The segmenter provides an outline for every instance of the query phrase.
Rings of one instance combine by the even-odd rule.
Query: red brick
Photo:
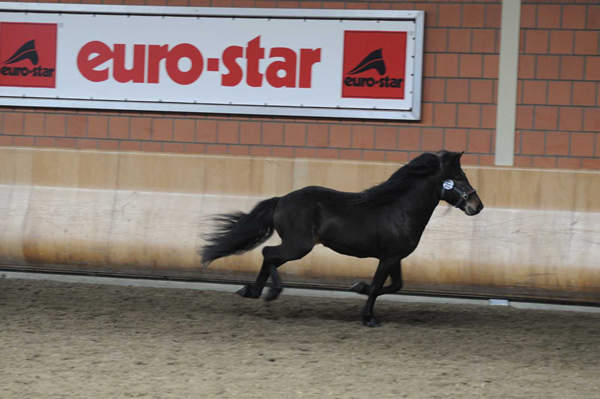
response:
[[[496,109],[496,105],[481,105],[481,128],[487,128],[496,129],[496,116],[497,112]]]
[[[548,104],[557,105],[567,105],[571,104],[571,81],[549,81],[548,84]]]
[[[298,148],[294,148],[295,152],[294,156],[297,158],[316,158],[316,149],[312,148],[300,147]]]
[[[458,76],[458,54],[436,54],[436,76],[441,77],[453,77]]]
[[[584,111],[584,122],[583,129],[586,131],[591,131],[596,132],[600,131],[600,108],[586,108]]]
[[[521,28],[532,28],[536,27],[536,18],[537,6],[529,4],[523,4],[521,7],[520,20],[520,24]]]
[[[593,134],[589,133],[571,133],[571,156],[594,156],[594,144],[595,138]]]
[[[339,151],[335,149],[330,149],[324,148],[326,149],[317,149],[316,152],[316,156],[317,158],[326,159],[334,159],[341,158],[340,153],[343,151]],[[353,151],[351,150],[346,150],[349,151]]]
[[[461,163],[463,166],[466,165],[479,165],[480,163],[480,159],[479,155],[471,154],[464,154],[461,158]]]
[[[250,146],[249,151],[250,155],[255,156],[270,156],[271,154],[271,147],[263,146]]]
[[[569,29],[581,29],[585,28],[586,14],[586,7],[582,5],[564,5],[563,9],[562,28]]]
[[[324,147],[328,145],[329,141],[329,129],[328,125],[324,124],[309,124],[307,128],[307,145],[317,147]]]
[[[306,145],[306,124],[301,124],[289,123],[284,126],[284,144],[287,145],[298,146],[302,146]]]
[[[159,142],[145,141],[141,143],[141,149],[142,151],[151,152],[162,152],[163,150],[163,143]]]
[[[476,54],[461,54],[460,57],[460,77],[482,77],[483,71],[483,60],[482,55]]]
[[[175,119],[173,126],[173,140],[183,142],[195,142],[195,120],[191,119]],[[165,145],[165,151],[167,151],[167,147]],[[183,148],[179,152],[183,152]]]
[[[169,118],[152,118],[152,139],[157,140],[170,141],[173,137],[173,119]],[[132,136],[133,138],[133,131]]]
[[[437,26],[438,12],[438,4],[432,4],[420,3],[418,9],[425,11],[425,27],[432,27]],[[406,3],[400,3],[403,9]],[[395,4],[397,3],[392,3]],[[345,7],[340,7],[343,8]]]
[[[402,163],[402,164],[407,162],[408,161],[408,157],[406,152],[396,151],[388,151],[386,152],[385,153],[385,160],[388,162]]]
[[[557,121],[558,111],[556,107],[551,107],[537,106],[534,113],[534,129],[540,129],[553,130],[557,129]]]
[[[395,149],[397,146],[397,129],[394,127],[380,126],[375,127],[375,149]]]
[[[485,27],[492,28],[500,28],[501,22],[501,4],[491,4],[486,6],[486,18]]]
[[[533,80],[531,81],[523,81],[523,89],[522,100],[523,104],[545,104],[547,96],[547,81],[542,81]]]
[[[373,148],[374,140],[374,129],[372,126],[356,125],[352,125],[352,148]]]
[[[477,4],[464,4],[462,12],[462,25],[466,27],[483,27],[485,22],[485,6]]]
[[[519,134],[520,140],[519,153],[527,155],[540,155],[544,154],[545,149],[544,140],[544,132],[531,132],[525,131]]]
[[[240,144],[260,144],[261,124],[258,122],[252,122],[246,121],[240,123]]]
[[[520,55],[518,62],[518,79],[530,79],[535,77],[536,60],[536,56],[530,55]]]
[[[24,117],[24,135],[42,135],[45,133],[44,122],[44,115],[41,113],[27,113]]]
[[[363,160],[368,161],[385,161],[385,152],[383,151],[378,151],[367,150],[363,151]]]
[[[101,150],[109,150],[114,151],[119,149],[119,140],[99,140],[98,142],[98,146],[97,148]]]
[[[97,149],[98,145],[98,144],[97,140],[87,139],[79,139],[77,142],[77,148],[80,149]]]
[[[582,160],[581,168],[585,169],[594,170],[599,170],[600,168],[600,158],[586,158]]]
[[[538,56],[537,61],[537,68],[536,79],[557,79],[559,76],[559,72],[560,56]]]
[[[579,80],[583,79],[584,73],[584,57],[578,56],[562,56],[560,64],[560,78],[563,79]]]
[[[336,156],[340,159],[354,160],[358,160],[362,159],[362,150],[339,150],[339,152],[336,151],[335,156],[333,153],[329,154],[327,154],[327,158],[335,158]],[[323,151],[325,151],[326,150],[321,150],[317,152],[317,154],[319,158],[325,158]]]
[[[460,127],[471,127],[473,128],[480,127],[480,112],[481,110],[479,105],[469,104],[459,104],[458,107],[458,120],[457,125]]]
[[[444,149],[451,151],[465,151],[467,147],[467,130],[447,129],[444,134]]]
[[[421,118],[420,125],[423,126],[431,126],[433,123],[433,112],[434,104],[430,103],[423,103],[421,109]]]
[[[213,120],[207,120],[201,119],[196,121],[196,141],[204,143],[212,143],[216,142],[217,138],[217,122]]]
[[[559,129],[561,130],[574,131],[581,130],[583,125],[583,109],[580,108],[562,107],[559,113],[560,118]]]
[[[468,97],[469,81],[466,79],[447,79],[446,82],[446,102],[468,102]]]
[[[66,116],[59,114],[48,114],[45,118],[45,135],[50,136],[66,136]]]
[[[190,143],[185,143],[184,146],[184,151],[185,153],[196,154],[201,154],[206,152],[206,147],[204,144]]]
[[[228,153],[228,150],[227,145],[221,144],[207,144],[206,147],[206,152],[207,154],[218,155],[224,155]]]
[[[443,52],[447,51],[448,33],[448,29],[427,29],[425,37],[425,44],[424,52]]]
[[[426,77],[433,77],[437,74],[435,70],[437,54],[429,54],[425,53],[423,59],[423,76]]]
[[[443,147],[443,133],[442,129],[432,128],[423,128],[422,135],[422,151],[440,151]]]
[[[541,31],[532,30],[528,30],[525,34],[525,45],[524,49],[526,53],[537,54],[547,54],[549,47],[549,35],[548,31],[541,30]]]
[[[557,161],[557,157],[539,156],[534,156],[533,159],[533,166],[537,168],[556,168]]]
[[[585,80],[600,80],[600,57],[585,57]]]
[[[600,6],[589,6],[588,10],[587,21],[587,28],[590,29],[600,29]]]
[[[473,34],[472,49],[473,52],[490,53],[497,52],[497,39],[496,30],[486,29],[481,30],[477,31]]]
[[[229,154],[236,155],[249,155],[249,146],[245,145],[230,145],[228,148]]]
[[[470,130],[468,138],[468,151],[476,153],[491,153],[492,140],[492,136],[491,132],[487,130],[482,130],[474,129]]]
[[[539,28],[560,28],[561,20],[561,5],[549,5],[546,4],[538,6],[537,11],[537,23]]]
[[[555,54],[568,54],[572,53],[573,49],[573,31],[562,31],[554,30],[550,32],[550,53]]]
[[[516,112],[516,129],[531,129],[533,126],[533,111],[534,107],[532,106],[517,105]]]
[[[577,54],[595,55],[598,54],[598,31],[576,31],[575,34],[575,40],[574,53]]]
[[[596,104],[596,89],[597,83],[591,82],[573,82],[573,98],[572,105],[592,106]]]
[[[558,158],[557,161],[557,167],[563,169],[577,169],[581,168],[581,159],[577,158]]]
[[[434,125],[442,127],[452,127],[456,126],[456,104],[435,104],[434,115]]]
[[[93,138],[106,138],[108,135],[108,117],[102,116],[90,116],[88,119],[88,129],[87,136]]]
[[[551,155],[568,155],[569,151],[569,146],[570,138],[569,133],[563,132],[547,132],[546,135],[546,140],[545,153]]]
[[[63,148],[77,148],[77,142],[75,139],[69,138],[55,138],[55,146]],[[15,138],[15,145],[19,145],[17,139],[20,139],[18,138],[19,137]]]
[[[129,136],[130,122],[133,118],[126,117],[122,117],[110,116],[108,123],[108,137],[119,139],[127,139]]]
[[[262,142],[263,144],[272,145],[283,145],[283,123],[263,123]]]
[[[449,51],[454,52],[467,52],[471,50],[471,30],[467,29],[449,29],[449,38],[448,47]]]
[[[443,4],[439,6],[438,25],[441,26],[456,27],[460,26],[461,22],[461,6],[457,4]]]
[[[351,143],[351,127],[347,125],[332,125],[330,128],[330,140],[329,145],[333,147],[350,147]]]
[[[398,148],[404,150],[419,151],[421,148],[420,144],[421,136],[420,128],[406,128],[400,127],[398,134]]]
[[[446,79],[439,79],[425,78],[423,84],[423,101],[432,102],[443,102],[444,100]]]
[[[132,118],[130,124],[131,138],[135,139],[144,140],[149,140],[152,136],[152,119],[148,118]],[[119,138],[127,138],[127,134],[125,136]],[[115,137],[114,135],[110,137]]]
[[[473,103],[494,103],[493,88],[493,80],[481,80],[471,79],[469,91],[470,89],[469,101]]]
[[[282,158],[293,158],[295,153],[294,148],[286,147],[274,147],[272,150],[272,156]]]
[[[34,140],[34,146],[39,147],[55,147],[55,139],[51,137],[35,137]],[[1,138],[0,136],[0,140],[1,142]]]
[[[494,79],[498,77],[498,65],[499,59],[498,55],[483,55],[483,77],[486,78],[494,78]]]
[[[70,115],[67,119],[67,135],[73,137],[85,137],[87,134],[87,116],[79,115]]]
[[[0,146],[12,146],[14,145],[14,141],[13,136],[6,136],[0,135]]]

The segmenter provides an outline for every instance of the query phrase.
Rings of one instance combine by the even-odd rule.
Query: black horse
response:
[[[274,197],[260,202],[248,213],[235,213],[218,215],[215,219],[219,228],[207,237],[207,243],[201,250],[204,267],[218,258],[251,250],[268,239],[276,229],[282,241],[280,245],[264,247],[262,251],[264,259],[255,283],[244,286],[237,293],[244,297],[259,298],[270,275],[272,284],[265,299],[269,301],[277,298],[283,289],[277,268],[286,262],[301,258],[310,252],[315,245],[319,243],[340,253],[361,258],[370,257],[379,259],[379,264],[370,285],[363,282],[356,283],[351,290],[369,296],[362,312],[362,322],[368,326],[378,326],[373,311],[375,300],[379,295],[397,292],[402,287],[401,260],[414,251],[433,212],[441,199],[473,216],[483,210],[483,204],[469,182],[460,165],[461,153],[442,151],[436,154],[428,153],[422,154],[395,172],[387,181],[359,193],[348,193],[322,187],[312,186],[299,189],[281,197]],[[388,277],[392,278],[389,286],[382,286]]]

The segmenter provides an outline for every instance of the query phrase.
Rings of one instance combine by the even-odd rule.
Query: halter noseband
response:
[[[462,189],[458,188],[454,181],[454,180],[449,179],[442,182],[441,197],[443,200],[444,196],[444,191],[454,191],[458,193],[460,198],[458,202],[452,206],[459,208],[462,204],[462,203],[467,201],[470,196],[476,192],[476,190],[472,188],[468,191],[463,191]]]

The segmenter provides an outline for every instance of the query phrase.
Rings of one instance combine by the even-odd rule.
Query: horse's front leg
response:
[[[391,282],[389,286],[382,287],[379,295],[391,293],[395,293],[402,288],[403,284],[401,273],[401,266],[399,262],[398,267],[392,267],[388,274],[391,278]],[[356,283],[351,286],[350,290],[357,293],[365,295],[369,295],[371,285],[361,281]]]
[[[402,285],[400,266],[400,259],[394,258],[392,259],[384,259],[380,260],[379,264],[374,276],[371,284],[368,289],[368,298],[361,313],[363,324],[369,327],[375,327],[380,325],[374,315],[374,305],[377,297],[385,293],[397,291],[397,287]],[[383,285],[388,275],[392,275],[392,283],[390,286],[383,288]]]

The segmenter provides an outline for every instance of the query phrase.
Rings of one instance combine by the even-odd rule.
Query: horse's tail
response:
[[[274,197],[260,202],[248,213],[239,212],[216,215],[213,220],[217,223],[217,229],[206,237],[207,244],[202,247],[200,251],[202,258],[203,267],[206,268],[212,261],[225,256],[242,253],[250,250],[256,247],[265,241],[273,234],[274,226],[273,217],[275,208],[279,200],[279,197]]]

